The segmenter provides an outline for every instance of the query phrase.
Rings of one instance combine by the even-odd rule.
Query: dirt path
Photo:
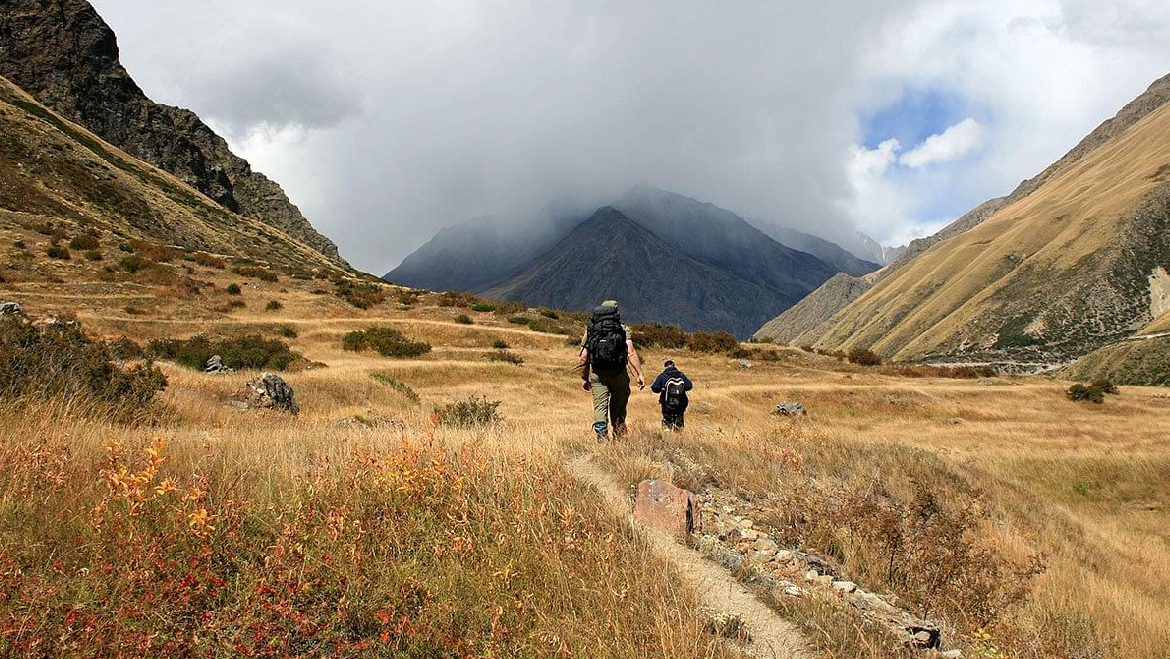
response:
[[[685,582],[690,584],[704,605],[713,612],[739,616],[752,639],[743,649],[750,655],[759,659],[812,659],[817,655],[808,648],[797,628],[754,597],[729,571],[709,561],[696,552],[683,546],[666,534],[644,527],[633,520],[627,498],[623,489],[611,476],[596,466],[589,456],[580,456],[570,461],[567,466],[576,479],[597,489],[614,513],[627,518],[632,526],[643,534],[657,554],[672,563],[682,574]]]

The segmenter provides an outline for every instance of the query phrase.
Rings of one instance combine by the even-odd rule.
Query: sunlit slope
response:
[[[4,78],[0,78],[0,224],[36,224],[93,225],[127,238],[141,238],[165,244],[288,265],[340,269],[340,264],[281,231],[260,221],[233,214],[168,173],[136,159],[49,110]]]
[[[881,282],[837,315],[816,346],[827,349],[867,346],[895,359],[910,360],[941,356],[1045,361],[1068,359],[1121,339],[1151,323],[1150,274],[1170,265],[1170,106],[1165,104],[1089,154],[1051,176],[1032,193],[1004,207],[975,228],[936,244]]]

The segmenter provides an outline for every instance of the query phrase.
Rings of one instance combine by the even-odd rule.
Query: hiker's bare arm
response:
[[[580,352],[579,357],[579,362],[581,365],[585,365],[587,361],[588,357],[588,352],[587,348],[583,346]]]
[[[639,356],[632,340],[627,339],[627,349],[629,361],[633,368],[637,377],[637,381],[640,389],[644,389],[646,385]]]

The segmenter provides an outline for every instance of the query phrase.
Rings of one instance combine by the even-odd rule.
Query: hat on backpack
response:
[[[617,301],[613,300],[606,300],[599,306],[603,307],[608,308],[618,309],[619,305]]]

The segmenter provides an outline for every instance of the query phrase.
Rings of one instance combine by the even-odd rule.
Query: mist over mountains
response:
[[[384,277],[393,283],[435,290],[456,290],[480,293],[504,300],[565,309],[586,309],[624,290],[623,306],[628,319],[674,323],[689,329],[726,329],[745,336],[840,271],[861,276],[878,268],[830,242],[782,226],[761,224],[767,231],[718,206],[640,183],[602,209],[582,213],[580,206],[562,202],[549,205],[533,216],[521,218],[480,217],[443,230]],[[806,252],[777,241],[769,232],[808,247]]]

